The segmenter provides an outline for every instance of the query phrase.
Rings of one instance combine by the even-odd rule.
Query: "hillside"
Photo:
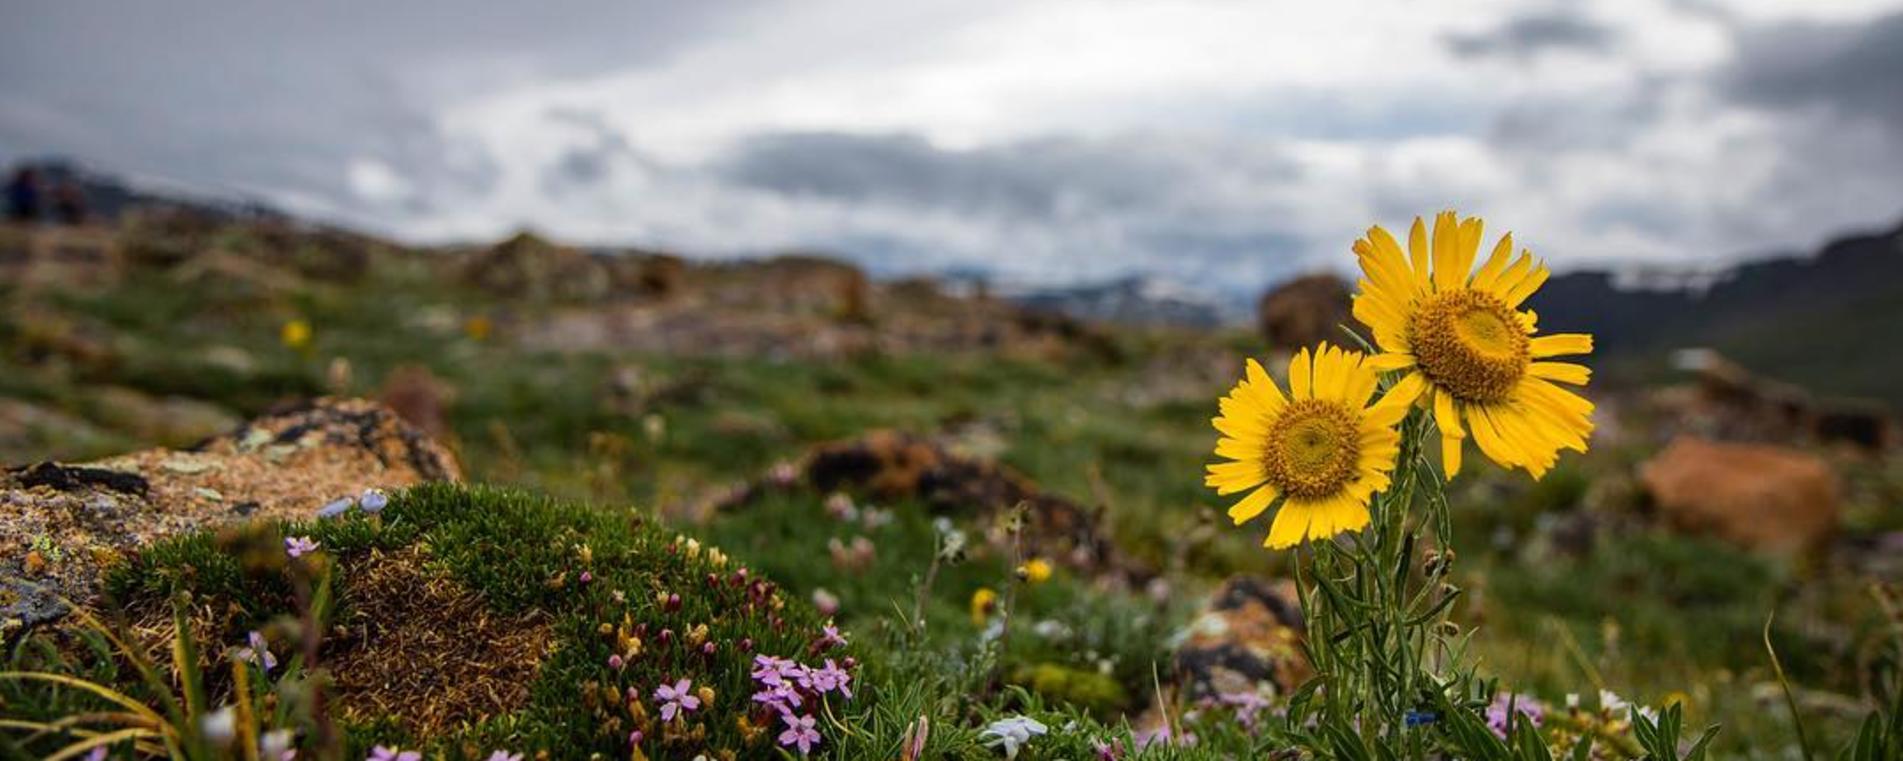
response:
[[[1903,334],[1903,226],[1883,233],[1850,236],[1834,241],[1812,256],[1761,260],[1737,266],[1705,290],[1629,290],[1616,287],[1612,276],[1603,272],[1584,272],[1555,277],[1529,303],[1540,313],[1542,327],[1554,330],[1589,330],[1595,334],[1602,359],[1624,363],[1641,374],[1658,371],[1670,349],[1690,347],[1712,348],[1760,374],[1795,383],[1821,394],[1879,399],[1903,410],[1903,360],[1893,353],[1874,349],[1886,337]]]

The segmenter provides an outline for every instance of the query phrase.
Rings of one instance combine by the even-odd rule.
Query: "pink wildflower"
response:
[[[847,672],[838,668],[833,659],[825,659],[824,668],[807,670],[810,687],[817,692],[822,693],[838,690],[844,697],[849,699],[853,696],[849,687],[851,675]]]
[[[779,735],[778,740],[782,746],[797,746],[802,755],[808,754],[813,746],[819,744],[821,739],[816,729],[816,719],[810,715],[796,717],[789,713],[782,716],[783,720],[789,727]]]
[[[286,551],[291,558],[299,558],[305,555],[316,551],[320,545],[307,536],[299,537],[285,538]]]
[[[655,690],[654,699],[661,704],[660,713],[663,722],[672,722],[676,715],[697,710],[702,702],[693,694],[691,679],[681,679],[671,686],[665,684]]]
[[[276,668],[278,664],[276,657],[269,651],[268,644],[262,634],[257,631],[253,631],[248,634],[248,647],[238,648],[235,654],[239,660],[251,662],[267,673]]]

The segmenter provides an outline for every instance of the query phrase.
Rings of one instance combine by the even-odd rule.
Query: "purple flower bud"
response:
[[[716,643],[710,641],[703,644],[701,651],[703,655],[711,657],[717,653],[717,647]]]
[[[665,609],[669,612],[678,612],[681,608],[682,602],[680,596],[676,593],[670,593],[667,598]]]
[[[749,638],[744,638],[738,642],[739,651],[743,653],[748,653],[752,652],[754,645],[753,641]]]
[[[582,571],[577,580],[582,584],[588,584],[592,582],[594,578],[591,572],[587,571]]]
[[[663,629],[658,636],[658,641],[663,647],[671,645],[674,638],[674,634],[671,629]]]
[[[615,654],[609,657],[607,663],[610,668],[619,671],[623,669],[625,663],[621,655]]]

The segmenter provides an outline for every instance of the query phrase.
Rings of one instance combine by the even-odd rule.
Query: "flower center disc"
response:
[[[1525,372],[1530,359],[1529,342],[1514,311],[1494,295],[1478,291],[1464,290],[1431,295],[1416,309],[1408,324],[1410,339],[1421,368],[1436,385],[1463,401],[1490,402],[1506,399]]]
[[[1304,399],[1291,402],[1270,428],[1265,459],[1266,470],[1273,485],[1289,496],[1304,499],[1316,499],[1334,494],[1347,484],[1355,474],[1359,458],[1359,439],[1356,421],[1347,408],[1337,402],[1317,399]]]

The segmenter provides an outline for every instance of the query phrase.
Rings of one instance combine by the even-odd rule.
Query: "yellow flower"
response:
[[[982,627],[986,622],[991,612],[996,608],[998,595],[995,591],[989,588],[980,588],[973,593],[970,602],[970,614],[974,625]]]
[[[1019,567],[1018,574],[1021,578],[1033,584],[1039,584],[1049,580],[1055,571],[1050,561],[1040,558],[1032,558]]]
[[[303,319],[294,319],[283,324],[280,331],[280,338],[283,345],[294,350],[302,350],[309,346],[313,333],[311,325]]]
[[[1397,387],[1370,406],[1377,384],[1377,374],[1367,365],[1362,354],[1322,344],[1312,356],[1305,348],[1291,361],[1287,396],[1254,359],[1246,363],[1246,375],[1220,403],[1221,415],[1211,421],[1222,434],[1214,453],[1231,461],[1208,465],[1206,483],[1221,495],[1250,492],[1227,513],[1238,526],[1281,502],[1264,545],[1276,550],[1362,528],[1369,522],[1368,504],[1372,494],[1388,487],[1398,452],[1399,434],[1394,427],[1404,418],[1414,397]]]
[[[472,340],[479,341],[485,340],[491,335],[493,328],[492,322],[487,316],[477,315],[466,319],[463,326],[466,336]]]
[[[1449,479],[1459,470],[1463,440],[1471,434],[1483,454],[1506,468],[1522,468],[1537,479],[1553,466],[1560,448],[1585,452],[1592,428],[1592,403],[1557,384],[1584,386],[1591,375],[1587,367],[1569,362],[1546,361],[1550,357],[1590,353],[1593,339],[1587,334],[1536,335],[1536,314],[1519,307],[1548,279],[1548,268],[1524,250],[1512,261],[1512,234],[1503,236],[1486,261],[1473,271],[1483,231],[1479,218],[1458,219],[1452,210],[1436,216],[1431,243],[1421,218],[1414,219],[1405,256],[1395,238],[1378,225],[1354,245],[1363,274],[1352,313],[1372,330],[1382,353],[1368,360],[1374,369],[1406,372],[1396,388],[1418,391],[1421,404],[1431,410],[1441,434],[1443,462]]]

